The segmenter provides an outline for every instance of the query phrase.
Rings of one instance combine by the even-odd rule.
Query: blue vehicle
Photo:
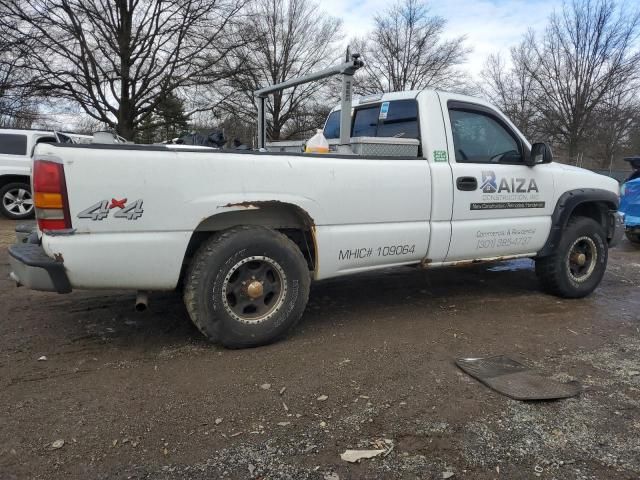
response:
[[[624,214],[625,229],[625,233],[628,239],[636,245],[640,245],[640,156],[636,156],[623,159],[630,162],[633,172],[629,178],[622,184],[619,211]]]

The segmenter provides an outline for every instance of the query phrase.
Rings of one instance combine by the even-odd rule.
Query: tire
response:
[[[14,182],[4,185],[0,190],[0,213],[5,217],[14,220],[22,220],[34,217],[34,208],[30,185],[22,182]]]
[[[283,234],[264,227],[245,226],[232,228],[210,238],[201,246],[192,260],[187,272],[184,290],[184,303],[195,326],[211,341],[229,348],[253,347],[268,344],[286,335],[300,319],[307,304],[310,285],[310,273],[305,259],[296,244]]]
[[[629,241],[637,246],[640,246],[640,234],[635,233],[625,232],[625,234],[627,238]]]
[[[608,246],[605,233],[601,225],[592,219],[584,217],[573,217],[569,221],[563,233],[556,251],[550,256],[536,259],[535,270],[544,291],[565,298],[580,298],[589,295],[600,283],[605,273],[608,257]]]

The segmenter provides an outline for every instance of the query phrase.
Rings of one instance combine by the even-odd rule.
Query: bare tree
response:
[[[619,91],[637,74],[640,55],[637,45],[640,21],[639,13],[626,7],[617,8],[615,3],[609,0],[574,0],[564,5],[561,13],[553,14],[539,44],[531,31],[525,38],[528,47],[533,53],[525,65],[539,91],[536,97],[536,104],[548,132],[559,142],[566,146],[571,159],[577,154],[586,136],[596,110],[609,92]]]
[[[402,0],[375,17],[375,25],[369,39],[361,39],[356,42],[356,50],[360,50],[365,62],[364,72],[359,74],[357,88],[362,93],[372,93],[418,89],[430,87],[451,89],[460,86],[465,76],[456,68],[465,62],[469,50],[464,46],[465,37],[459,37],[449,40],[442,39],[446,23],[443,18],[429,15],[429,10],[425,3],[420,0]]]
[[[0,39],[0,126],[19,127],[29,127],[37,114],[34,102],[32,83],[24,66],[24,59],[21,53],[21,46],[3,35]],[[0,7],[0,17],[4,14]]]
[[[4,50],[2,45],[0,45],[0,49],[3,49],[0,53],[0,126],[21,128],[30,127],[32,123],[37,117],[37,111],[32,94],[29,81],[24,78],[24,71],[21,70],[15,57],[12,55],[10,50]]]
[[[510,54],[511,66],[508,68],[500,54],[494,54],[489,56],[480,75],[482,82],[479,90],[502,110],[529,139],[539,134],[538,121],[539,116],[536,105],[537,90],[534,80],[527,67],[535,65],[535,59],[532,58],[532,51],[524,41],[516,47],[512,48]]]
[[[184,87],[215,81],[228,75],[229,57],[240,40],[234,33],[236,17],[243,7],[243,0],[0,0],[0,7],[7,12],[0,20],[0,27],[10,41],[25,46],[24,53],[29,62],[24,65],[38,81],[40,93],[77,102],[89,116],[112,127],[125,138],[132,139],[138,127],[156,108],[162,99]]]
[[[635,81],[631,84],[606,93],[599,105],[595,108],[591,124],[588,130],[590,141],[600,161],[598,167],[603,168],[611,168],[616,157],[620,155],[629,145],[633,131],[640,122],[640,98],[638,98],[638,88]]]
[[[340,55],[337,48],[342,38],[340,33],[341,21],[321,11],[317,4],[309,0],[253,0],[247,8],[247,21],[243,28],[243,37],[251,39],[239,51],[241,66],[227,84],[225,90],[221,93],[223,98],[219,106],[220,114],[233,116],[246,124],[255,124],[257,106],[253,92],[259,88],[274,84],[324,68],[336,61]],[[301,109],[310,108],[326,82],[313,82],[270,95],[267,100],[266,111],[268,121],[267,136],[273,140],[281,139],[284,133],[289,138],[301,133],[293,119],[299,117]]]

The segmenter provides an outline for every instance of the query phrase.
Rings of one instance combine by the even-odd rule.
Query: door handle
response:
[[[465,191],[472,191],[476,190],[478,186],[477,179],[474,177],[458,177],[456,181],[456,185],[458,190]]]

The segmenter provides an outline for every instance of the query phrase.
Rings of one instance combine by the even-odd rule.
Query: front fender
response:
[[[561,195],[556,204],[552,217],[552,224],[550,232],[546,242],[542,249],[538,253],[538,257],[548,256],[554,252],[558,245],[568,221],[572,214],[579,205],[587,203],[605,204],[610,212],[614,212],[618,209],[619,203],[619,196],[608,190],[593,188],[583,188],[579,189],[570,190]],[[607,230],[608,238],[613,238],[615,231],[615,224],[612,224],[607,218],[607,225],[604,226]]]

